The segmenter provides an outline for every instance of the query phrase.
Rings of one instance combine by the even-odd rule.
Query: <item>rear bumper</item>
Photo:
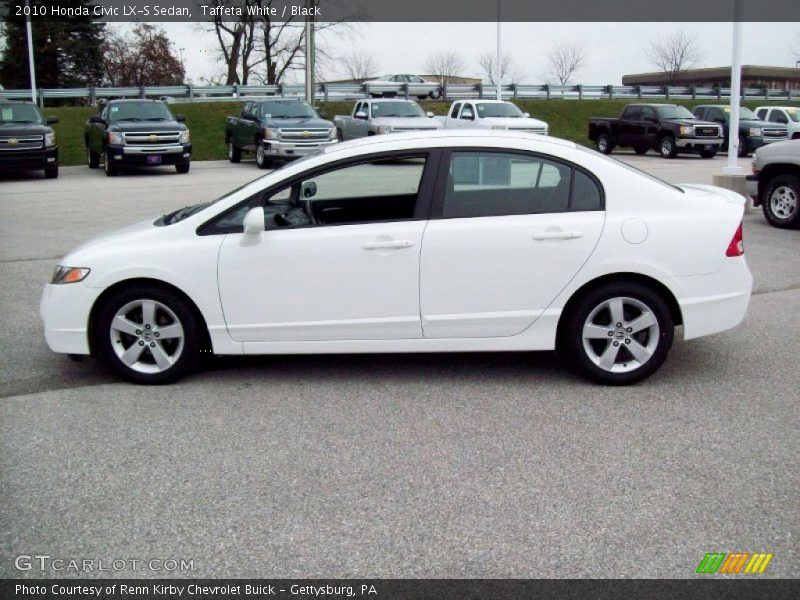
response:
[[[722,268],[714,274],[671,278],[671,287],[675,291],[683,319],[684,339],[688,340],[732,329],[742,322],[746,314],[752,291],[753,279],[744,257],[725,258]]]
[[[322,148],[338,143],[338,140],[330,140],[315,142],[293,142],[277,140],[264,140],[262,144],[265,151],[268,156],[282,158],[294,158],[310,154]]]
[[[115,165],[124,166],[152,166],[180,164],[190,162],[192,150],[192,144],[154,146],[150,147],[144,146],[108,145],[107,151]],[[148,157],[158,157],[157,159]]]
[[[4,151],[0,152],[0,170],[6,171],[30,169],[32,170],[43,169],[49,165],[53,165],[58,163],[58,147],[45,148],[47,149],[16,151]]]
[[[96,300],[104,290],[99,288],[91,288],[81,283],[57,285],[46,284],[40,303],[40,315],[43,321],[46,341],[50,349],[55,352],[73,354],[90,354],[88,335],[89,313]]]

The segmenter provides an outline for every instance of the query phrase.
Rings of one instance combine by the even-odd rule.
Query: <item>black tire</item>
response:
[[[94,151],[87,145],[87,163],[89,168],[94,169],[98,168],[100,163],[100,154]]]
[[[50,179],[54,179],[58,177],[59,171],[59,164],[54,164],[52,165],[47,165],[44,170],[45,178]]]
[[[337,139],[339,142],[343,142],[344,140],[344,138],[342,130],[339,128],[337,128],[336,131],[336,135]]]
[[[188,173],[190,170],[191,163],[189,162],[185,162],[187,163],[179,163],[175,165],[175,170],[176,168],[177,173],[184,174]]]
[[[104,169],[107,176],[116,176],[118,173],[118,166],[114,165],[108,151],[106,151],[104,161]]]
[[[259,169],[266,169],[272,167],[272,161],[267,157],[262,144],[260,140],[256,140],[256,164]]]
[[[703,150],[705,151],[700,151],[699,154],[703,159],[710,159],[715,157],[717,153],[718,152],[716,150],[708,151]]]
[[[229,138],[227,141],[228,155],[229,162],[234,163],[240,163],[242,155],[242,151],[234,145],[233,141]]]
[[[737,154],[739,158],[746,158],[748,155],[747,145],[747,141],[745,137],[739,134],[738,143],[738,149]]]
[[[560,330],[559,355],[565,358],[575,370],[584,376],[606,385],[628,385],[642,380],[653,374],[665,361],[674,337],[674,323],[668,306],[663,298],[649,287],[634,282],[620,282],[602,285],[589,291],[578,299],[563,316],[566,320]],[[613,321],[602,326],[614,332],[608,339],[604,338],[606,329],[602,330],[603,337],[584,341],[584,328],[591,316],[593,324],[612,318],[609,309],[596,310],[606,302],[616,298],[623,298],[632,304],[624,304],[624,314],[622,326],[618,329]],[[654,315],[658,330],[648,328],[639,332],[627,333],[627,324],[632,323],[641,314],[632,302],[640,303]],[[633,348],[632,343],[638,344],[638,348],[649,347],[649,358],[637,366],[629,364],[638,362],[629,348]],[[603,368],[598,361],[610,349],[616,358],[610,368]]]
[[[202,323],[193,310],[181,296],[168,289],[139,285],[120,290],[104,300],[97,313],[93,329],[94,334],[93,347],[101,361],[125,379],[136,383],[147,384],[163,384],[175,381],[193,371],[199,362],[201,346],[205,338],[202,331]],[[155,343],[153,327],[149,334],[151,342],[144,342],[133,334],[116,334],[116,341],[112,340],[113,333],[110,326],[118,311],[127,305],[142,300],[152,300],[168,308],[176,317],[183,331],[182,349],[176,351],[178,340],[161,340],[158,348],[164,348],[166,353],[173,351],[177,355],[171,366],[157,372],[149,373],[140,371],[125,364],[115,350],[114,345],[123,352],[138,345],[142,347],[137,363],[141,368],[156,367],[155,356],[148,346]],[[172,320],[165,311],[156,311],[156,320],[170,325]],[[130,320],[137,325],[135,308]]]
[[[644,145],[634,146],[634,152],[638,155],[642,155],[646,154],[648,150],[648,146]]]
[[[598,133],[596,141],[596,147],[597,151],[607,155],[611,153],[614,147],[611,141],[610,136],[606,133]]]
[[[440,97],[440,91],[438,90],[434,90],[429,93],[429,97],[433,100],[438,100]]]
[[[761,200],[765,217],[772,226],[785,229],[795,229],[800,228],[800,177],[790,174],[782,174],[774,177],[768,181]]]
[[[671,135],[664,135],[659,140],[659,153],[662,158],[671,159],[677,157],[677,148],[674,137]]]

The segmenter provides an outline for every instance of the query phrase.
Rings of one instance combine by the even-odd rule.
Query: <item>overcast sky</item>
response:
[[[682,29],[696,35],[704,57],[698,67],[731,65],[732,24],[726,23],[503,23],[502,28],[503,49],[513,56],[516,68],[523,76],[522,81],[533,83],[544,82],[547,53],[554,43],[580,43],[586,46],[588,61],[574,81],[589,84],[620,84],[624,74],[656,70],[644,52],[646,45],[660,34]],[[496,27],[495,23],[356,23],[345,35],[327,34],[322,42],[335,57],[356,51],[373,54],[380,72],[424,72],[425,59],[431,53],[443,50],[455,50],[461,53],[467,66],[464,75],[474,76],[481,74],[475,58],[483,52],[494,52]],[[795,67],[792,51],[800,27],[799,23],[745,23],[744,27],[743,64]],[[202,76],[213,76],[222,72],[214,51],[215,36],[200,32],[196,23],[164,23],[177,48],[182,48],[188,76],[197,83]],[[324,74],[331,80],[343,76],[330,67]]]

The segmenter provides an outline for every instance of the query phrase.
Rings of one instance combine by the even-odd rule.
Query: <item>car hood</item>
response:
[[[770,123],[762,120],[756,119],[739,119],[740,127],[767,128],[786,129],[786,125],[775,123]]]
[[[286,119],[262,119],[262,124],[267,127],[274,128],[289,128],[293,127],[316,128],[333,128],[334,124],[330,121],[315,117],[304,117],[306,118]]]
[[[479,120],[480,122],[490,124],[494,126],[500,126],[517,129],[524,128],[539,129],[548,127],[546,122],[534,118],[526,117],[521,118],[507,117],[487,117]]]
[[[128,242],[134,239],[141,240],[158,234],[167,228],[154,225],[156,218],[146,220],[117,229],[98,236],[69,251],[61,262],[70,266],[92,266],[87,260],[104,253],[113,253],[115,245],[122,242]]]
[[[686,125],[709,126],[720,127],[719,123],[709,121],[690,118],[685,118],[683,119],[664,119],[665,122],[673,123],[681,125]]]
[[[177,130],[181,131],[186,129],[186,125],[173,120],[168,121],[127,121],[113,122],[108,125],[107,131],[116,132],[160,132],[173,131]]]
[[[398,127],[420,129],[441,129],[442,124],[435,119],[424,117],[413,117],[409,118],[397,117],[379,117],[371,120],[373,125]]]
[[[10,136],[42,135],[53,132],[51,127],[46,125],[38,124],[3,123],[5,124],[0,124],[0,135],[5,136]]]

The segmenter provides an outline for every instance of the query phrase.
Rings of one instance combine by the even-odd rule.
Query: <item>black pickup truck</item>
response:
[[[712,158],[721,148],[724,138],[722,127],[716,123],[698,120],[689,110],[682,106],[669,104],[630,104],[625,107],[620,118],[589,118],[589,139],[595,142],[598,151],[608,155],[616,146],[625,147],[632,147],[637,154],[644,154],[650,149],[657,150],[663,158],[674,158],[679,152],[698,153],[704,158]]]
[[[59,122],[56,117],[44,118],[36,105],[30,102],[0,100],[0,171],[43,170],[46,178],[57,178],[59,170],[56,136],[50,125]]]
[[[157,100],[114,100],[102,105],[98,113],[90,117],[86,124],[84,133],[88,166],[96,169],[103,157],[106,175],[115,176],[121,168],[132,167],[173,165],[178,173],[189,172],[192,149],[189,129],[182,123],[186,120],[180,113],[173,117],[165,103]]]

